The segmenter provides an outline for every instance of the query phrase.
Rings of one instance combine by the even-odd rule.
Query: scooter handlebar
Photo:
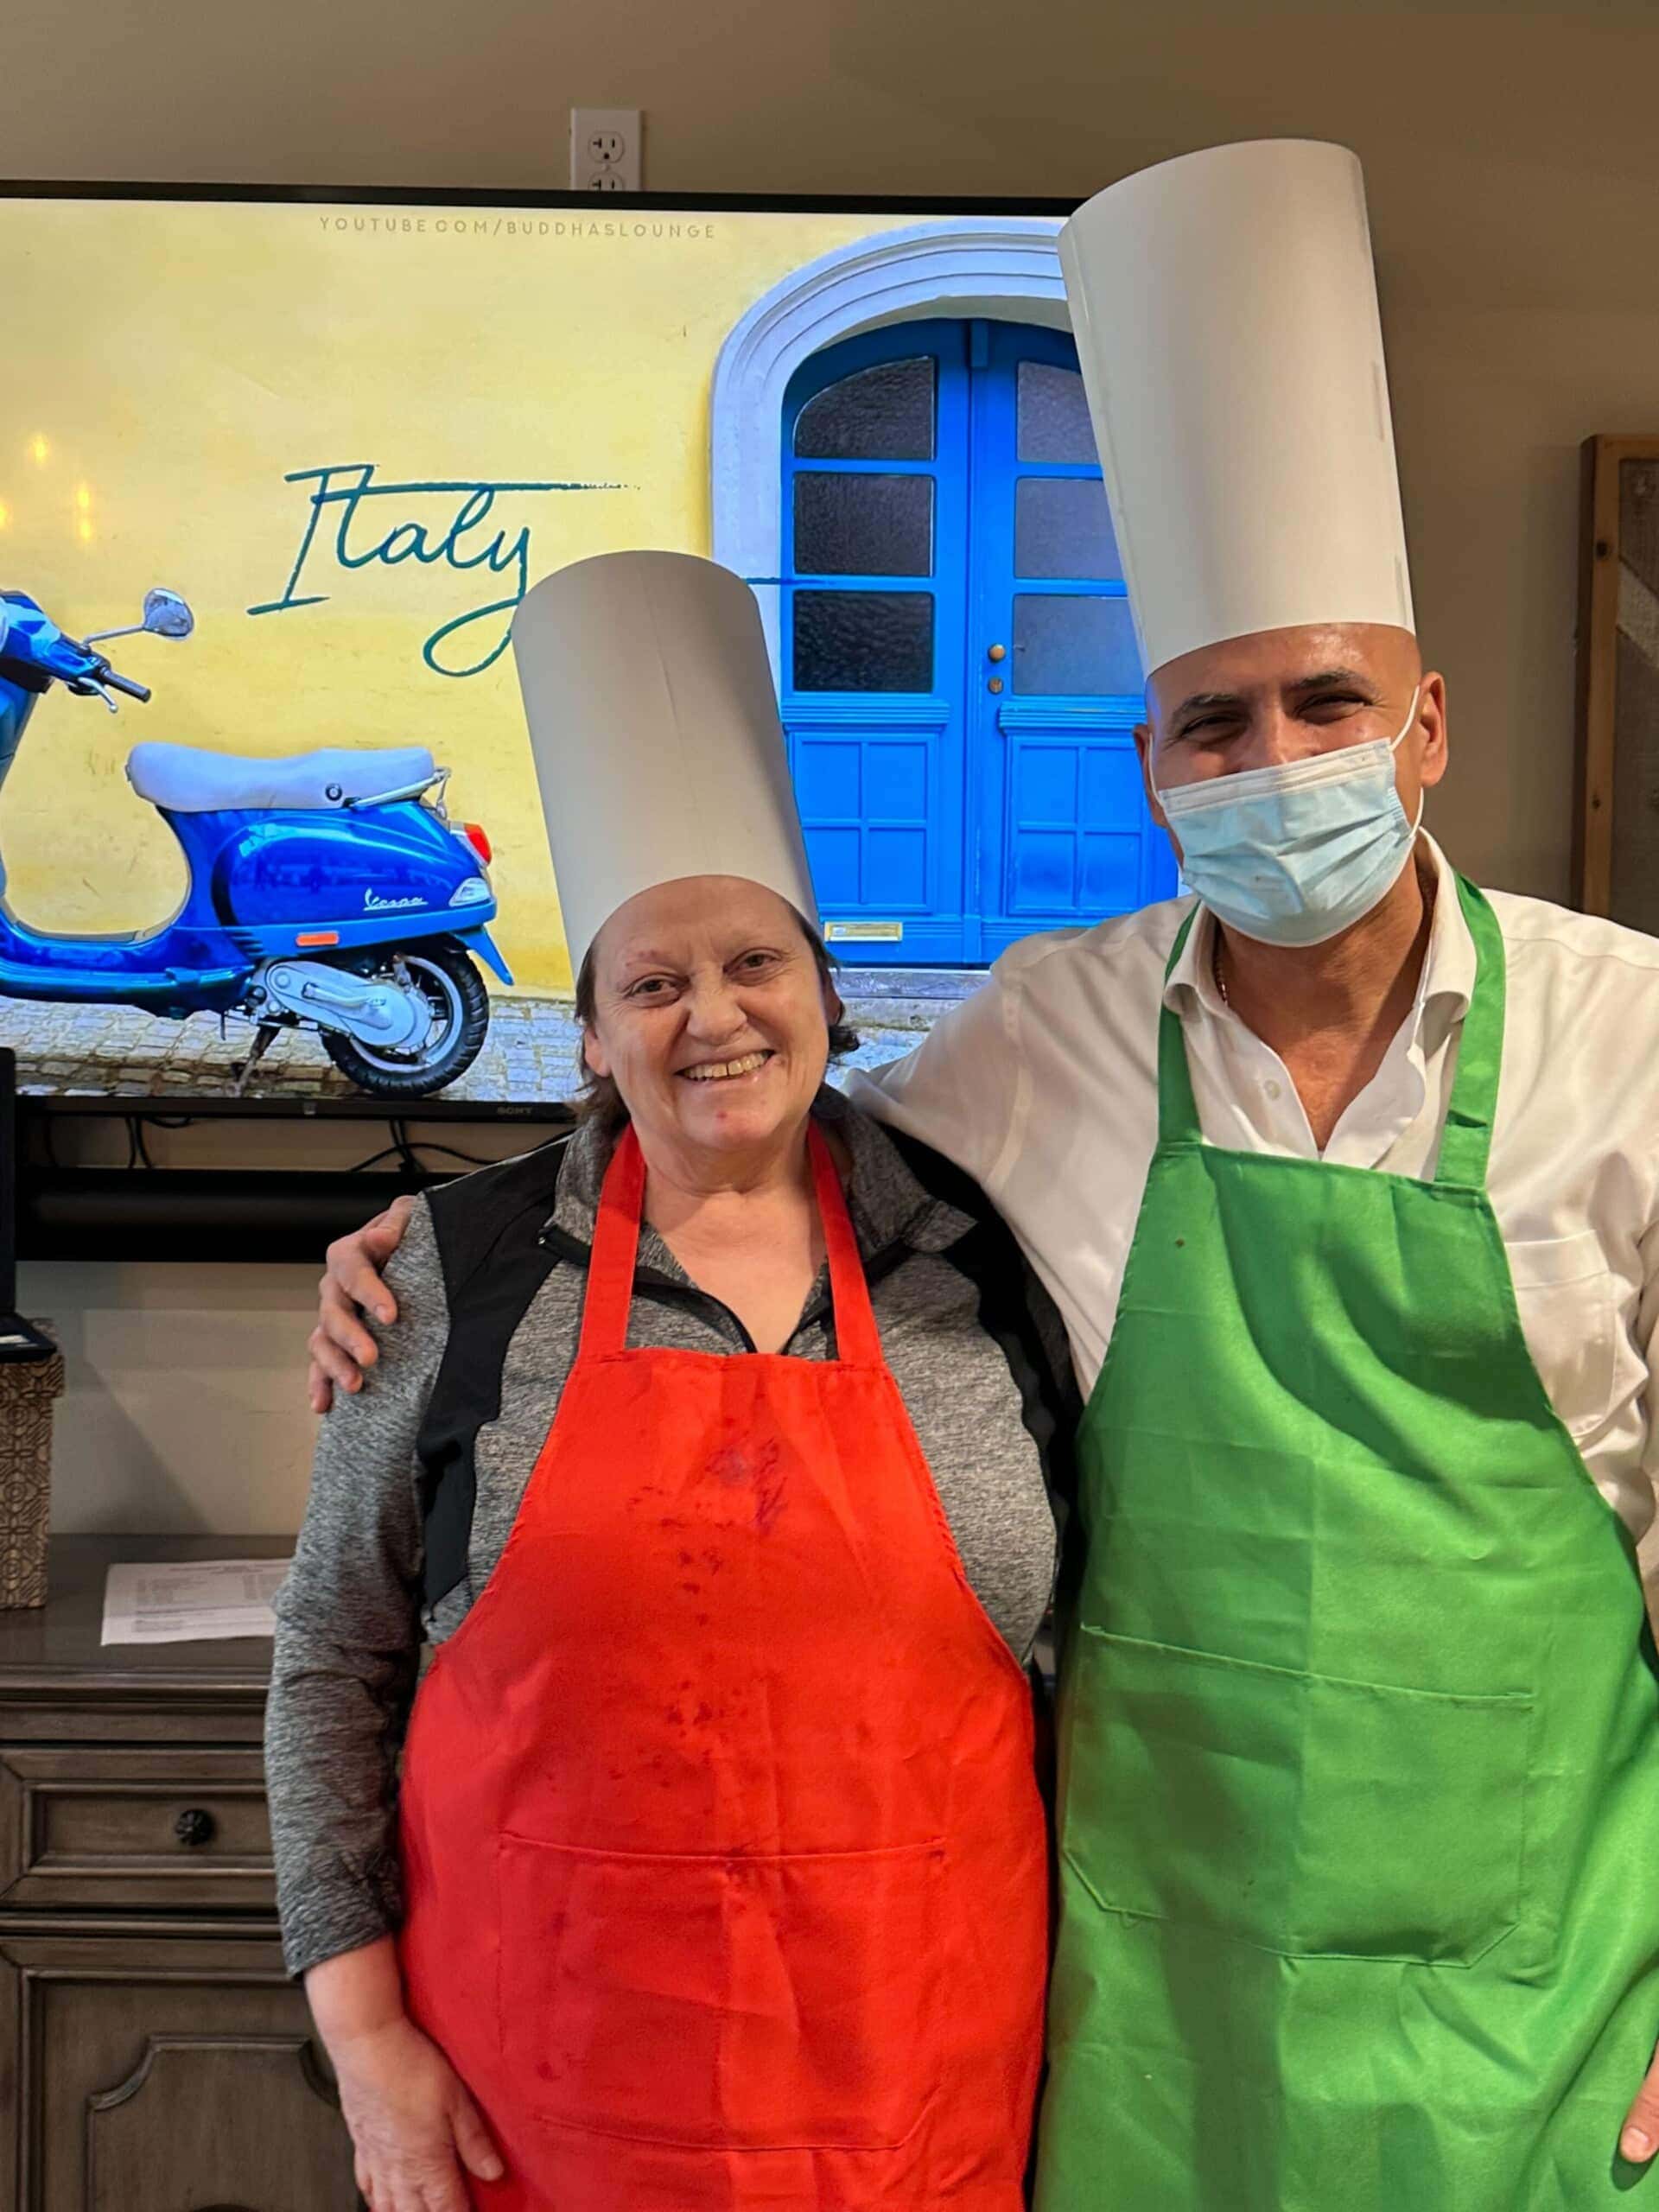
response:
[[[105,668],[99,680],[108,688],[142,702],[148,702],[152,696],[151,690]]]

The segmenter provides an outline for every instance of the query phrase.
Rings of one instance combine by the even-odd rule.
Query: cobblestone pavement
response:
[[[255,1033],[251,1024],[232,1020],[221,1037],[218,1017],[203,1013],[179,1024],[134,1009],[0,999],[0,1044],[16,1053],[18,1088],[25,1092],[155,1098],[232,1096]],[[500,997],[493,1000],[490,1031],[484,1049],[467,1073],[440,1095],[451,1101],[561,1100],[576,1090],[577,1031],[569,1001]],[[327,1058],[315,1033],[284,1031],[254,1070],[242,1095],[253,1098],[315,1096],[348,1098],[360,1095]],[[944,996],[855,998],[849,993],[849,1009],[864,1040],[847,1065],[870,1067],[903,1056],[950,1001]]]

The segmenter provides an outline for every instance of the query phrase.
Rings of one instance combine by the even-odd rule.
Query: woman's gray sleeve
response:
[[[397,1765],[419,1668],[423,1533],[415,1446],[447,1339],[448,1317],[442,1273],[429,1211],[420,1200],[385,1276],[400,1307],[397,1323],[375,1333],[381,1354],[357,1395],[340,1394],[320,1427],[308,1503],[293,1564],[279,1593],[265,1738],[265,1759],[285,1965],[294,1976],[325,1958],[369,1943],[397,1927],[403,1910],[396,1827]]]

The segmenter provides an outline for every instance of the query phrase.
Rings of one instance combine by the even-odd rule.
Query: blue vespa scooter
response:
[[[242,1080],[283,1028],[315,1029],[333,1063],[365,1092],[397,1100],[431,1095],[457,1079],[476,1058],[487,1033],[490,1005],[474,954],[506,984],[512,980],[486,927],[498,910],[486,868],[491,848],[478,825],[451,823],[441,797],[448,774],[424,748],[333,749],[264,760],[164,743],[139,743],[126,767],[134,792],[156,807],[182,848],[190,875],[185,900],[173,918],[151,931],[105,936],[51,935],[31,930],[10,911],[0,868],[0,995],[52,1001],[130,1005],[176,1021],[205,1009],[257,1025]],[[96,645],[143,632],[181,639],[195,626],[191,609],[175,593],[150,591],[141,623],[78,641],[66,635],[27,594],[0,592],[0,783],[3,782],[36,704],[55,680],[75,696],[149,700],[148,689],[114,672]]]

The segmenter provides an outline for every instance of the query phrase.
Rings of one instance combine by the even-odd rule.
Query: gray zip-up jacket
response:
[[[402,1908],[396,1836],[397,1766],[425,1643],[439,1643],[461,1622],[501,1554],[575,1355],[589,1248],[610,1141],[590,1122],[568,1139],[445,1185],[420,1204],[386,1274],[401,1311],[359,1395],[340,1397],[320,1430],[309,1502],[292,1568],[280,1592],[266,1733],[266,1760],[285,1959],[290,1974],[395,1929]],[[835,1123],[852,1157],[848,1198],[886,1356],[928,1461],[971,1586],[1012,1649],[1027,1659],[1053,1586],[1057,1540],[1051,1494],[1067,1492],[1076,1391],[1059,1319],[1011,1236],[974,1185],[935,1153],[863,1117],[827,1088],[814,1111]],[[648,1224],[641,1230],[629,1344],[736,1354],[754,1348],[735,1314],[697,1289]],[[820,1274],[786,1351],[821,1360],[835,1354],[827,1274]]]

